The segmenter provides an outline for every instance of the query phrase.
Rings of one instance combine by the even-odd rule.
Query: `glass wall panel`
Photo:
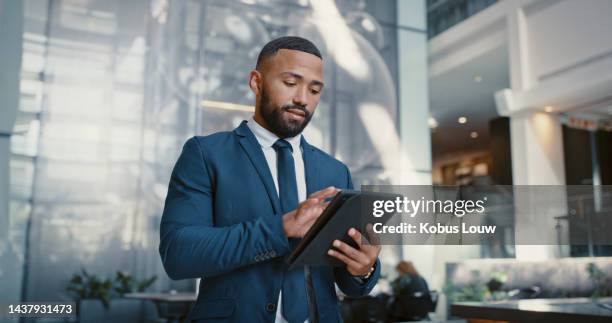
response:
[[[71,274],[83,268],[100,275],[113,277],[116,270],[126,270],[140,278],[158,275],[154,290],[190,290],[195,285],[191,281],[173,282],[168,279],[161,265],[158,252],[159,223],[171,170],[186,139],[195,134],[203,135],[231,129],[252,115],[254,98],[248,86],[248,73],[254,66],[258,52],[267,41],[283,35],[301,35],[314,41],[324,54],[326,90],[312,122],[304,135],[310,142],[343,161],[350,167],[357,187],[363,183],[387,183],[385,167],[364,124],[372,110],[387,114],[392,120],[397,120],[397,35],[395,1],[205,0],[70,0],[54,1],[26,0],[25,28],[20,111],[17,127],[24,130],[12,138],[11,185],[11,216],[14,244],[24,260],[15,266],[24,268],[24,300],[60,299],[66,297],[65,288]]]

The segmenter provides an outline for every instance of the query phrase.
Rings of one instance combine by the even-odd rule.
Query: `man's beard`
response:
[[[300,134],[310,121],[313,115],[303,106],[288,104],[276,109],[270,105],[269,99],[265,91],[262,91],[260,102],[260,109],[262,117],[270,129],[269,130],[281,138],[290,138]],[[304,117],[303,121],[293,120],[292,119],[286,120],[283,117],[283,113],[287,113],[291,109],[296,109],[301,111],[304,113]]]

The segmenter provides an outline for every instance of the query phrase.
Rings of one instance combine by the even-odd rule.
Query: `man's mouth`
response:
[[[302,119],[306,117],[306,113],[299,109],[291,108],[289,109],[285,109],[285,111],[295,118],[299,118]]]

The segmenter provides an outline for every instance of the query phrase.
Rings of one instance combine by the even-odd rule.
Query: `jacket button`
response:
[[[267,303],[266,306],[266,311],[270,312],[274,312],[276,309],[276,304],[272,303]]]

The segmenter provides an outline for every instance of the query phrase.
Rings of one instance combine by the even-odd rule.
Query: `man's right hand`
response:
[[[300,203],[297,209],[283,215],[283,225],[285,236],[289,238],[302,238],[327,206],[329,202],[324,201],[328,198],[333,197],[341,190],[331,186],[311,194],[306,200]]]

